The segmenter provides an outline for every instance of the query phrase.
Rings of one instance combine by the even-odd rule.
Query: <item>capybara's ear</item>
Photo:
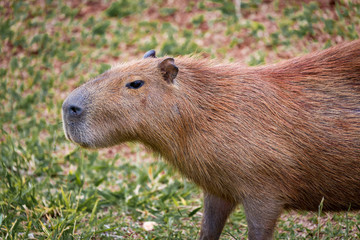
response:
[[[150,50],[146,52],[143,57],[144,59],[147,58],[156,58],[156,54],[155,50]]]
[[[176,78],[178,72],[178,68],[174,63],[174,59],[172,58],[167,58],[165,59],[159,63],[159,67],[162,73],[165,80],[169,83],[174,83],[174,79]]]

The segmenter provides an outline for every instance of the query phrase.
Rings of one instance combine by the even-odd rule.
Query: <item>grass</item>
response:
[[[132,143],[96,152],[79,149],[65,139],[61,124],[61,104],[69,92],[78,85],[105,71],[114,63],[140,57],[149,49],[155,48],[159,55],[177,55],[196,53],[209,58],[215,57],[229,61],[242,61],[249,65],[255,65],[274,62],[342,42],[358,38],[360,22],[360,4],[356,1],[338,1],[335,6],[327,7],[314,3],[298,4],[294,1],[286,4],[276,0],[270,3],[264,3],[260,0],[242,1],[241,12],[242,18],[238,18],[232,1],[193,1],[173,3],[159,0],[119,1],[58,1],[48,0],[40,2],[15,0],[0,2],[0,222],[0,239],[193,239],[198,235],[202,209],[201,193],[198,188],[184,179],[160,159],[145,150],[141,145]],[[291,212],[282,215],[275,235],[276,239],[360,239],[360,217],[358,213],[324,214],[325,213]],[[244,239],[247,235],[245,216],[240,206],[238,211],[234,212],[222,235],[222,239]]]

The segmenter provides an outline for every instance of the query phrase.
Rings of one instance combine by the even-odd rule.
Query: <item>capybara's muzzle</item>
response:
[[[85,95],[77,89],[67,97],[62,106],[62,110],[63,126],[66,137],[70,140],[83,146],[87,144],[84,143],[86,142],[84,132],[85,117],[86,113],[86,108]]]

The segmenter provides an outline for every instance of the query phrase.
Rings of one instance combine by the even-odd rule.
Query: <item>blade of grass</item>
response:
[[[318,213],[317,224],[318,222],[317,231],[317,239],[320,239],[320,234],[321,224],[320,220],[323,207],[324,199],[324,197],[323,197],[320,203]]]
[[[46,234],[49,238],[50,237],[50,233],[46,226],[45,226],[41,220],[39,220],[40,223],[43,230]]]
[[[97,199],[92,210],[92,211],[89,222],[92,223],[96,216],[97,204],[98,206],[99,199]]]

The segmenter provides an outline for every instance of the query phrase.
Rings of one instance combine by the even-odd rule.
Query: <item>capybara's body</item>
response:
[[[68,138],[84,147],[92,148],[105,147],[128,141],[140,141],[161,155],[184,175],[201,187],[205,193],[204,215],[200,239],[217,239],[229,214],[238,203],[243,203],[249,227],[249,239],[271,239],[276,220],[283,209],[317,210],[322,201],[323,210],[335,211],[360,209],[360,41],[355,41],[319,52],[273,65],[259,67],[245,68],[235,64],[220,64],[212,61],[186,57],[173,58],[156,58],[154,53],[147,53],[144,59],[118,65],[77,89],[68,97],[63,106],[64,129]]]

